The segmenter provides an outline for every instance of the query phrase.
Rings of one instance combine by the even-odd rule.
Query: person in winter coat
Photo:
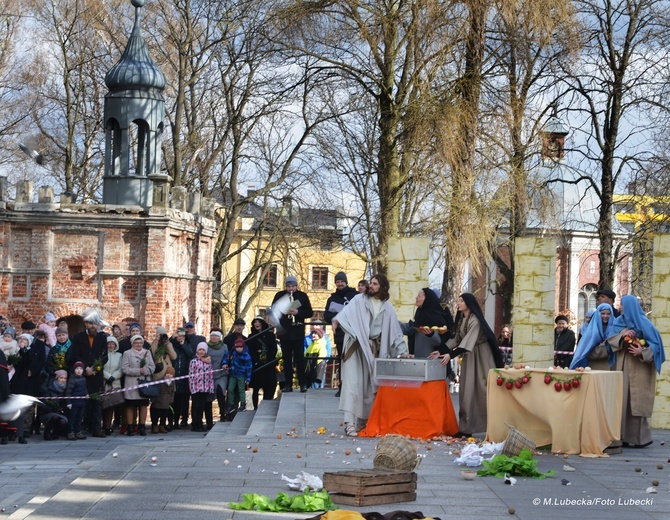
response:
[[[56,340],[56,316],[52,313],[46,313],[45,318],[44,317],[45,323],[39,324],[38,330],[45,332],[47,336],[47,344],[51,347],[55,346]]]
[[[356,289],[348,286],[347,274],[341,271],[334,276],[336,290],[328,299],[326,303],[326,309],[324,313],[324,320],[328,324],[332,324],[332,321],[340,310],[341,310],[359,293]],[[341,329],[336,329],[334,333],[334,338],[337,352],[338,366],[341,366],[341,353],[343,348],[344,336],[344,331]],[[338,390],[335,397],[340,397],[341,379],[341,371],[338,371]]]
[[[311,343],[307,348],[305,353],[308,384],[315,388],[319,388],[324,378],[326,369],[328,354],[326,337],[320,328],[314,328],[311,334]]]
[[[18,354],[19,350],[18,344],[14,337],[13,329],[11,330],[6,330],[3,335],[2,339],[0,341],[0,348],[7,358],[14,355]]]
[[[49,351],[49,353],[47,357],[46,366],[47,373],[52,376],[56,370],[67,370],[67,361],[68,351],[72,345],[67,329],[63,327],[58,327],[55,334],[56,336],[56,342]]]
[[[122,371],[124,375],[124,388],[131,388],[139,384],[139,380],[152,375],[155,369],[154,361],[150,351],[144,348],[145,339],[139,335],[131,336],[131,349],[123,353],[122,360]],[[147,410],[149,403],[149,399],[143,398],[138,389],[125,390],[124,395],[126,403],[126,422],[128,426],[127,435],[131,437],[134,433],[134,422],[133,415],[136,410],[138,413],[139,426],[138,430],[141,436],[146,436],[146,428]]]
[[[259,399],[259,391],[263,390],[263,400],[273,400],[277,385],[277,339],[268,324],[262,316],[256,316],[252,321],[252,333],[247,341],[247,346],[252,359],[253,368],[252,372],[250,385],[253,389],[252,396],[252,401],[254,409],[258,409]]]
[[[105,381],[104,392],[122,389],[122,354],[118,352],[119,348],[119,343],[116,337],[112,336],[108,336],[107,341],[108,352],[107,361],[103,368],[103,376]],[[103,430],[108,436],[113,432],[112,425],[113,418],[116,407],[112,406],[103,410]]]
[[[175,382],[175,395],[173,405],[174,414],[171,427],[177,429],[186,428],[188,425],[190,392],[188,379],[181,379]],[[175,336],[170,341],[177,356],[173,363],[175,370],[175,377],[181,377],[189,374],[189,368],[190,362],[194,356],[193,350],[186,340],[186,332],[184,328],[179,328]]]
[[[80,361],[84,363],[84,375],[90,395],[101,393],[104,387],[103,373],[102,369],[106,361],[107,351],[107,334],[101,330],[108,325],[94,308],[84,312],[83,318],[85,329],[72,337],[72,346],[68,349],[66,358],[71,367],[75,362]],[[87,426],[93,437],[106,437],[102,429],[102,408],[100,399],[88,399],[86,403],[86,410]]]
[[[234,351],[230,354],[228,363],[229,371],[228,399],[227,401],[228,407],[227,412],[231,413],[236,410],[239,402],[239,410],[243,412],[246,408],[246,390],[249,386],[252,369],[252,361],[245,342],[241,339],[236,339],[234,347]]]
[[[158,397],[153,400],[151,408],[151,418],[152,422],[151,433],[154,434],[160,433],[164,434],[172,430],[168,423],[168,412],[173,402],[175,390],[175,386],[173,380],[175,369],[171,366],[165,370],[164,382],[160,386],[160,393]]]
[[[152,376],[154,380],[163,380],[164,378],[166,369],[172,366],[173,361],[177,359],[177,355],[169,339],[166,328],[159,325],[156,329],[156,337],[152,343],[150,349],[152,353],[154,361],[156,365],[156,370]]]
[[[81,398],[88,396],[87,383],[84,373],[85,366],[83,362],[77,361],[74,366],[73,372],[68,380],[65,393],[66,397],[76,397],[81,399],[72,399],[66,401],[66,406],[69,411],[68,416],[68,428],[69,426],[68,440],[83,440],[87,437],[81,432],[86,399]]]
[[[205,426],[203,426],[203,413],[207,422],[207,429],[213,428],[212,403],[214,396],[214,381],[211,358],[208,354],[208,345],[204,342],[200,342],[196,348],[196,355],[191,361],[189,367],[189,386],[192,398],[192,431],[201,432],[205,431]]]
[[[61,399],[66,396],[67,380],[67,370],[59,369],[54,374],[54,376],[48,384],[45,394],[46,399],[42,400],[48,408],[45,412],[41,407],[40,410],[40,419],[43,425],[43,437],[45,441],[56,440],[62,435],[68,435],[68,411],[65,400]],[[50,397],[56,399],[47,399]]]
[[[223,365],[227,365],[227,361],[229,354],[228,347],[222,339],[223,336],[220,330],[212,330],[210,334],[210,340],[208,343],[208,353],[212,361],[213,370],[220,369],[214,372],[215,395],[219,406],[220,414],[220,420],[223,421],[225,417],[225,396],[228,383],[228,371],[222,368]]]

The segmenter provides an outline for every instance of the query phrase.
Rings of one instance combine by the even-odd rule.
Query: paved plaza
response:
[[[179,430],[168,434],[126,437],[115,434],[108,438],[79,441],[45,441],[33,435],[26,446],[13,443],[0,447],[0,519],[44,519],[81,518],[102,520],[179,519],[230,519],[307,518],[316,514],[239,512],[228,508],[229,501],[240,501],[244,492],[273,496],[288,489],[281,475],[293,478],[303,471],[322,477],[324,472],[372,468],[376,439],[345,438],[333,389],[286,394],[279,400],[262,402],[257,412],[239,413],[233,423],[219,423],[207,434]],[[423,459],[418,469],[417,501],[365,507],[341,506],[363,512],[420,511],[426,516],[447,519],[483,518],[562,519],[577,516],[598,519],[670,519],[670,431],[654,430],[654,445],[645,449],[624,449],[622,454],[600,459],[538,454],[539,471],[556,470],[557,476],[544,479],[519,479],[513,487],[494,477],[478,477],[471,481],[461,480],[460,467],[454,464],[454,446],[441,441],[416,445]],[[655,494],[646,493],[654,480],[660,481]],[[567,463],[576,470],[568,472],[563,469]],[[325,435],[316,431],[325,426]]]

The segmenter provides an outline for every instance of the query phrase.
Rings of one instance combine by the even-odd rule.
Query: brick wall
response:
[[[212,277],[212,247],[215,230],[214,222],[208,219],[180,218],[181,212],[171,209],[169,215],[151,216],[140,212],[120,214],[103,212],[104,206],[90,206],[77,213],[31,211],[23,206],[19,209],[0,209],[0,314],[6,315],[14,327],[29,319],[40,324],[47,311],[59,316],[80,315],[88,307],[98,307],[105,319],[111,323],[130,317],[137,318],[152,338],[156,326],[162,325],[172,330],[189,320],[197,320],[201,330],[208,330],[210,321]]]

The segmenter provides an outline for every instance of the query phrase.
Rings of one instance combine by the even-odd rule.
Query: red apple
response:
[[[576,379],[572,380],[572,387],[575,388],[579,388],[580,384],[580,380],[579,379]]]
[[[530,378],[529,376],[523,376],[521,380],[522,384],[527,384],[529,382]]]
[[[502,386],[504,383],[504,379],[502,377],[498,377],[496,381],[498,386]]]
[[[560,382],[555,382],[554,387],[557,392],[560,392],[562,390],[563,386]]]
[[[512,390],[514,388],[514,384],[511,382],[507,382],[505,385],[508,390]]]
[[[545,384],[549,385],[552,381],[552,379],[550,375],[545,375],[544,380]]]
[[[522,382],[520,380],[516,380],[514,383],[514,386],[518,389],[522,388]]]
[[[563,383],[563,387],[565,391],[570,391],[572,387],[571,383],[570,381],[566,381]]]

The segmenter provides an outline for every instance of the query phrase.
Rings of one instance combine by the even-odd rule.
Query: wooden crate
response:
[[[413,472],[378,468],[325,473],[323,477],[324,487],[331,496],[333,502],[339,504],[362,506],[415,501],[416,495],[417,474]]]

